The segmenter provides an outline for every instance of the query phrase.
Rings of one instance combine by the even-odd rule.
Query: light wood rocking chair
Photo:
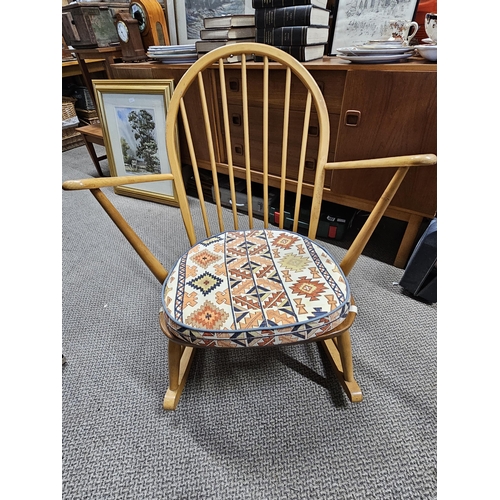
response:
[[[409,169],[434,165],[438,160],[433,153],[355,161],[328,162],[330,131],[328,111],[320,88],[305,67],[286,53],[272,46],[254,43],[240,43],[213,50],[194,63],[178,82],[169,106],[166,125],[167,150],[172,173],[67,181],[62,185],[65,190],[89,189],[163,286],[163,308],[159,317],[161,329],[168,337],[169,386],[163,402],[164,409],[176,409],[196,348],[230,348],[271,346],[315,341],[323,346],[349,399],[354,402],[362,401],[361,389],[354,379],[350,332],[357,310],[346,277],[351,271]],[[101,188],[169,179],[174,184],[191,248],[169,273],[144,244],[105,195]],[[391,168],[394,175],[339,265],[315,239],[320,219],[325,174],[333,170]],[[185,137],[203,221],[204,236],[200,237],[194,229],[202,224],[194,221],[190,207],[198,200],[187,196],[180,158],[178,131]],[[228,178],[234,228],[226,230],[220,192],[221,174]],[[218,228],[211,230],[202,176],[211,173]],[[242,227],[242,213],[238,212],[236,182],[244,182],[248,204],[246,225]],[[262,217],[257,219],[251,196],[256,180],[262,187]],[[300,234],[299,219],[303,219],[303,208],[307,197],[312,198],[306,236]],[[192,133],[193,127],[203,127],[207,141],[194,143]],[[247,63],[245,55],[261,56],[263,61],[258,71],[253,71],[254,63]],[[229,55],[242,55],[241,66],[223,64]],[[269,204],[270,188],[280,190],[273,211]],[[312,171],[305,165],[312,157],[314,161]],[[278,227],[269,223],[270,217]]]

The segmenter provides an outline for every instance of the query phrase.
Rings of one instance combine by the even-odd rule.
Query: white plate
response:
[[[196,49],[194,44],[187,45],[167,46],[150,46],[147,51],[151,53],[164,54],[182,54],[180,53],[186,54],[195,53]]]
[[[428,38],[426,38],[421,40],[423,43],[432,45],[436,45],[436,41],[435,43],[432,39]]]
[[[405,53],[407,54],[387,55],[380,55],[366,56],[362,55],[358,56],[340,55],[336,55],[341,59],[347,60],[354,63],[388,63],[397,62],[403,59],[407,59],[413,56],[413,53]]]
[[[196,58],[188,58],[184,59],[175,60],[167,59],[158,59],[156,60],[164,64],[180,64],[189,63],[189,64],[194,62],[198,59]]]
[[[392,55],[408,53],[414,51],[414,47],[385,47],[383,48],[379,46],[355,46],[351,47],[346,47],[335,49],[339,52],[346,55],[358,56],[367,55]]]
[[[174,61],[180,60],[191,59],[196,60],[197,56],[197,53],[181,54],[156,54],[148,52],[147,51],[147,56],[153,59],[156,59]]]
[[[184,52],[174,53],[176,52],[167,52],[151,51],[147,51],[147,55],[150,57],[176,57],[196,55],[197,53],[196,51]]]
[[[387,39],[389,40],[370,40],[367,44],[374,45],[378,45],[397,46],[401,46],[403,41],[399,40],[391,40]]]

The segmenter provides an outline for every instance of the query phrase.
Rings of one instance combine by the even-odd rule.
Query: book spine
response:
[[[300,61],[304,61],[305,59],[305,50],[304,46],[278,46],[276,47],[288,53],[298,60]]]
[[[288,26],[292,26],[309,25],[312,6],[308,5],[299,5],[301,6],[296,6],[277,8],[271,8],[255,9],[255,25],[257,29]]]
[[[289,27],[270,28],[256,29],[256,42],[272,45],[307,45],[308,26],[287,26]]]
[[[261,8],[269,8],[273,7],[275,8],[292,6],[301,5],[310,5],[312,0],[252,0],[252,6],[254,9]]]
[[[307,62],[306,53],[306,46],[293,46],[289,45],[287,46],[274,46],[277,48],[282,50],[286,52],[292,56],[300,62]],[[257,62],[263,62],[263,56],[255,56],[254,59]]]

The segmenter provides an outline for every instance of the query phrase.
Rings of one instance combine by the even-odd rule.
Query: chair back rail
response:
[[[283,57],[282,53],[273,47],[252,43],[242,43],[230,48],[231,54],[242,54],[240,69],[240,101],[243,148],[243,165],[235,166],[233,154],[234,140],[231,124],[230,99],[233,105],[235,96],[228,97],[228,85],[227,70],[235,67],[223,63],[228,54],[228,47],[223,47],[210,52],[210,61],[205,60],[203,65],[198,61],[187,71],[178,83],[170,104],[167,120],[167,144],[173,143],[177,124],[175,118],[179,108],[192,167],[197,196],[202,206],[201,211],[207,237],[213,234],[204,204],[206,198],[203,192],[201,166],[192,137],[193,127],[203,127],[208,149],[208,162],[213,188],[213,200],[216,206],[219,233],[226,230],[223,215],[223,208],[220,192],[219,173],[228,175],[228,185],[232,216],[232,229],[239,229],[239,222],[236,182],[237,178],[243,178],[246,190],[248,228],[253,228],[256,215],[252,201],[252,164],[260,152],[251,150],[251,138],[255,133],[262,137],[261,153],[262,171],[262,216],[264,227],[269,226],[269,193],[270,137],[281,136],[279,175],[274,174],[275,184],[279,186],[279,196],[277,210],[279,214],[278,226],[283,229],[285,225],[285,207],[290,198],[290,182],[289,178],[292,89],[292,76],[297,77],[304,87],[304,107],[300,111],[303,121],[300,137],[294,141],[300,143],[296,180],[292,183],[295,193],[292,203],[293,223],[291,230],[297,231],[302,200],[304,176],[311,114],[313,109],[318,117],[319,136],[316,169],[316,178],[323,180],[329,142],[329,121],[325,102],[317,83],[302,65],[292,58]],[[285,83],[282,96],[278,99],[283,103],[282,131],[276,131],[270,124],[270,91],[271,72],[279,65],[284,66]],[[255,94],[262,95],[260,112],[261,119],[251,121],[250,115],[248,66],[244,54],[262,55],[263,63],[261,87],[250,89]],[[199,112],[189,115],[185,100],[187,92],[197,82],[202,120]],[[213,127],[221,126],[225,159],[221,161]],[[321,210],[322,186],[314,194],[318,199],[318,203],[313,203],[311,219],[318,218]],[[180,162],[177,154],[169,158],[174,176],[180,177]],[[207,88],[207,82],[219,90],[219,105],[208,102],[212,97]],[[184,220],[187,228],[191,228],[191,216],[187,215]],[[210,120],[211,105],[218,120]],[[258,131],[251,128],[251,123],[260,127]],[[257,113],[254,98],[252,113]],[[308,234],[314,239],[316,230]],[[273,95],[273,101],[278,100],[277,96]],[[274,144],[274,152],[279,147]],[[296,110],[299,104],[293,103]]]

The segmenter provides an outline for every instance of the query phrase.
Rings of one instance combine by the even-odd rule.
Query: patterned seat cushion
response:
[[[247,230],[221,233],[198,243],[179,259],[163,285],[163,307],[169,336],[200,347],[245,347],[283,344],[304,341],[328,332],[344,320],[349,310],[350,291],[346,278],[332,256],[323,247],[303,236],[283,230]]]

